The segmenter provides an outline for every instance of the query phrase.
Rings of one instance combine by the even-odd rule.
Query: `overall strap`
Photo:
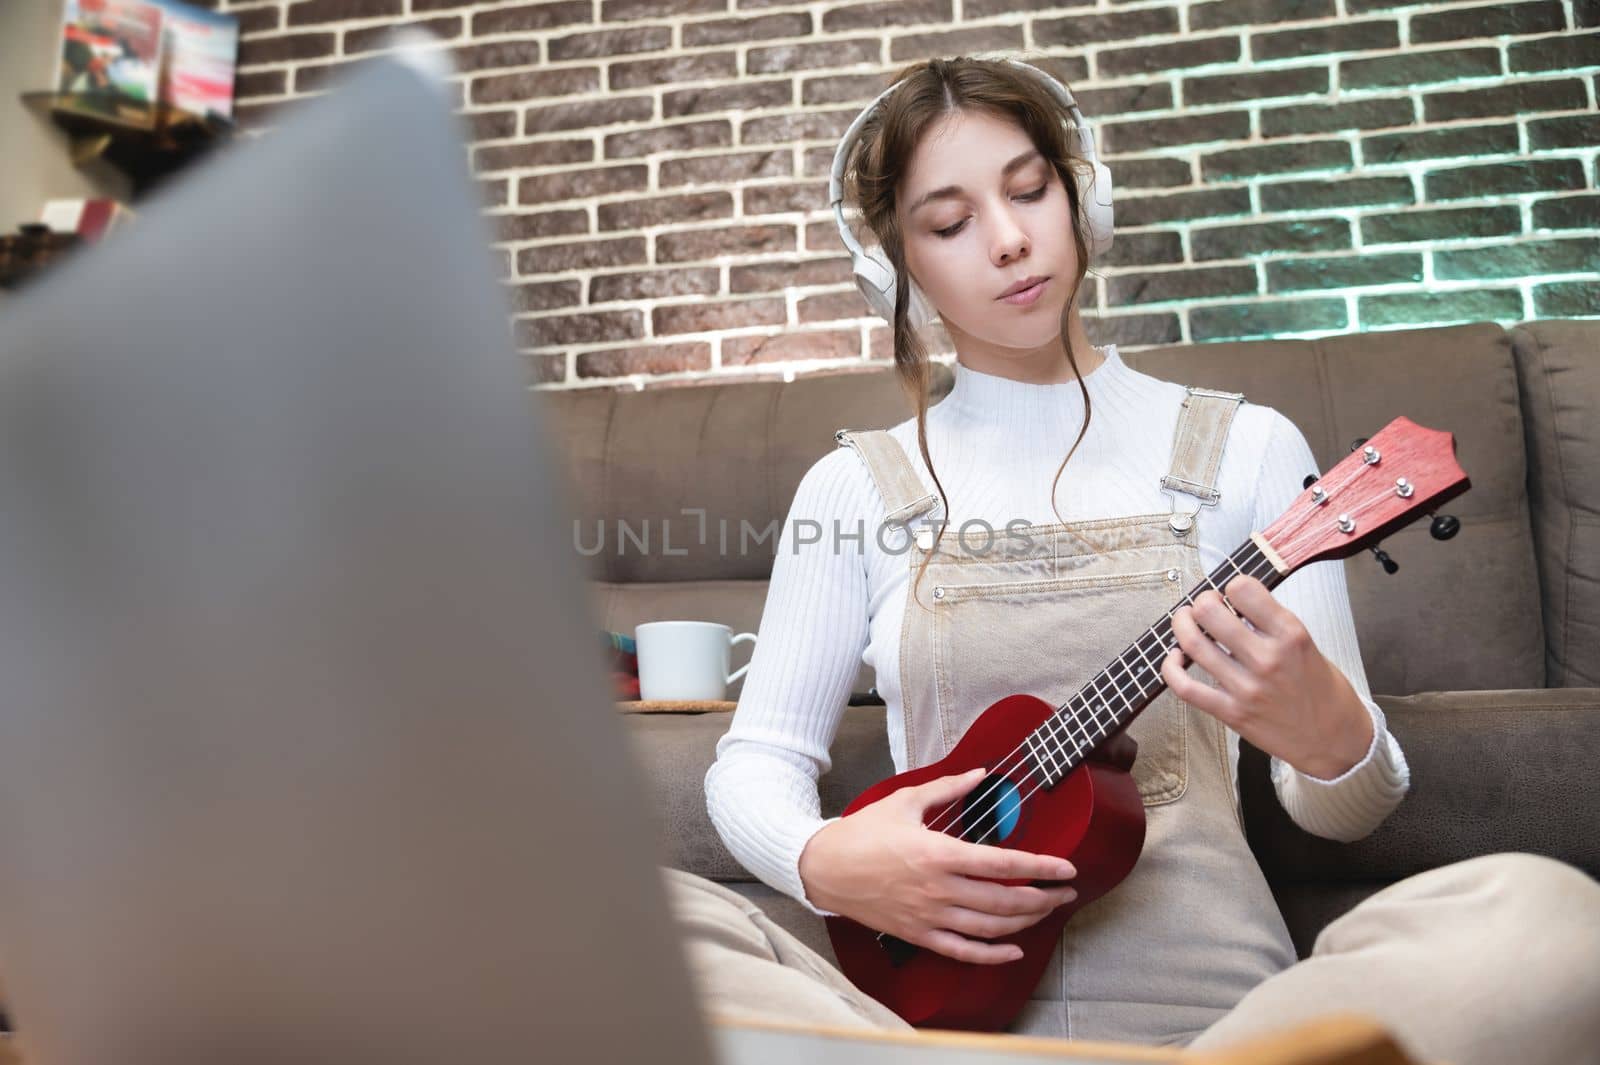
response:
[[[1244,394],[1189,387],[1176,426],[1170,472],[1161,479],[1162,490],[1180,491],[1198,498],[1203,506],[1214,506],[1221,497],[1215,481],[1231,423],[1239,407],[1245,400]],[[1174,510],[1173,529],[1181,536],[1193,525],[1190,515]]]
[[[907,523],[938,504],[938,495],[928,492],[900,445],[887,430],[841,429],[834,434],[837,446],[853,446],[864,461],[884,502],[886,523]]]

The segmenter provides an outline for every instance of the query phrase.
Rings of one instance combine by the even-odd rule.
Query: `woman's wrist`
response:
[[[830,913],[834,912],[824,889],[819,882],[822,878],[819,872],[819,865],[825,866],[826,858],[819,860],[818,851],[827,849],[827,841],[823,842],[819,849],[818,842],[839,819],[833,818],[825,822],[808,839],[802,847],[797,864],[797,871],[803,894],[802,902],[821,912]]]
[[[1296,769],[1308,776],[1325,781],[1340,777],[1362,762],[1371,751],[1376,738],[1376,732],[1370,711],[1337,667],[1327,663],[1333,682],[1329,687],[1338,697],[1338,719],[1343,723],[1318,750],[1308,753],[1301,762],[1293,763]]]

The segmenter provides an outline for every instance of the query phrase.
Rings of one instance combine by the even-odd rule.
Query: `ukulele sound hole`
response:
[[[970,791],[963,800],[962,825],[962,838],[970,842],[993,844],[1007,839],[1016,828],[1020,818],[1022,798],[1015,783],[1004,776],[990,775]]]

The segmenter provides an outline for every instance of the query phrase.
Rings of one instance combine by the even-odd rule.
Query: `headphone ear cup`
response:
[[[872,310],[886,321],[892,322],[896,295],[895,273],[878,246],[872,246],[853,258],[853,269],[856,286]]]
[[[898,288],[894,270],[879,245],[873,245],[854,258],[854,277],[858,289],[873,311],[886,322],[892,323]],[[913,330],[919,330],[934,320],[938,312],[913,280],[909,292],[910,305],[907,310],[907,324]]]
[[[1110,250],[1114,236],[1113,213],[1113,193],[1111,172],[1105,164],[1096,159],[1092,163],[1092,172],[1088,177],[1080,179],[1080,203],[1088,231],[1086,235],[1091,260],[1100,258]]]

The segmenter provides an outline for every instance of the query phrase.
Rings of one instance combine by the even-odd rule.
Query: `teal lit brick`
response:
[[[1497,236],[1518,234],[1522,228],[1519,209],[1514,204],[1488,207],[1413,211],[1390,215],[1368,216],[1360,220],[1363,244],[1402,243]]]
[[[1241,56],[1240,39],[1235,33],[1226,36],[1199,39],[1192,37],[1167,44],[1146,44],[1133,47],[1100,50],[1095,58],[1100,77],[1110,78],[1236,62]]]
[[[1161,222],[1249,215],[1252,209],[1248,190],[1243,188],[1205,189],[1167,194],[1118,199],[1115,211],[1117,228],[1138,226]]]
[[[1481,125],[1368,136],[1361,139],[1362,160],[1368,166],[1456,157],[1519,153],[1520,147],[1517,128],[1513,122],[1499,125]]]
[[[1529,240],[1511,244],[1471,249],[1434,251],[1434,276],[1442,280],[1490,278],[1528,278],[1557,273],[1600,271],[1600,238]]]
[[[1410,126],[1415,120],[1415,105],[1409,97],[1387,97],[1343,102],[1336,104],[1316,103],[1261,109],[1259,122],[1261,135],[1266,139],[1354,129],[1377,129]]]
[[[1398,24],[1393,20],[1376,20],[1356,23],[1342,23],[1265,33],[1255,33],[1250,36],[1250,56],[1256,61],[1367,50],[1391,49],[1399,46]]]
[[[1354,165],[1349,143],[1331,140],[1277,143],[1212,153],[1201,157],[1202,180],[1209,183],[1267,174],[1277,174],[1300,171],[1348,170]]]
[[[1334,0],[1220,0],[1216,2],[1193,4],[1189,11],[1189,26],[1191,30],[1210,29],[1234,25],[1253,26],[1275,22],[1308,20],[1332,16],[1335,12]]]
[[[1512,116],[1533,113],[1586,109],[1588,94],[1584,81],[1576,78],[1537,81],[1520,81],[1507,85],[1466,91],[1428,93],[1423,99],[1424,116],[1429,123],[1494,116]]]
[[[1487,77],[1502,74],[1499,50],[1492,48],[1472,48],[1458,50],[1417,52],[1366,59],[1344,60],[1339,63],[1339,81],[1342,88],[1351,89],[1406,86],[1453,81],[1464,78]]]
[[[1563,229],[1586,228],[1600,229],[1600,195],[1586,195],[1566,196],[1537,201],[1532,205],[1532,223],[1536,229]]]
[[[1426,198],[1435,201],[1542,191],[1554,191],[1585,188],[1585,179],[1582,163],[1571,159],[1540,159],[1462,167],[1430,171],[1425,178]]]
[[[1572,70],[1584,67],[1600,66],[1600,33],[1558,35],[1512,44],[1508,50],[1508,62],[1511,72],[1558,70]]]
[[[1183,101],[1186,106],[1193,106],[1303,95],[1327,95],[1330,73],[1326,66],[1309,67],[1186,78],[1183,83]]]
[[[1159,156],[1138,158],[1126,157],[1117,159],[1115,177],[1118,189],[1151,188],[1187,186],[1194,182],[1191,166],[1187,160]]]
[[[1169,231],[1150,232],[1131,232],[1118,234],[1112,246],[1102,259],[1096,259],[1096,266],[1123,266],[1183,262],[1181,239],[1177,232]]]
[[[1260,189],[1261,206],[1264,211],[1315,210],[1337,207],[1400,204],[1411,204],[1415,199],[1411,178],[1397,176],[1339,180],[1315,180],[1282,182],[1264,185]]]
[[[1259,291],[1255,268],[1247,266],[1234,266],[1153,271],[1149,270],[1109,278],[1108,300],[1110,305],[1120,307],[1134,304],[1183,301],[1231,295],[1253,295]]]
[[[1557,0],[1539,0],[1532,2],[1473,7],[1468,9],[1421,13],[1413,16],[1410,25],[1410,41],[1415,44],[1470,38],[1480,39],[1502,36],[1515,36],[1555,32],[1565,29],[1565,16],[1562,3]]]
[[[1105,123],[1099,130],[1102,151],[1108,154],[1123,154],[1182,145],[1243,140],[1250,136],[1250,116],[1246,109],[1219,113]]]
[[[1331,217],[1321,217],[1266,223],[1191,230],[1191,254],[1196,261],[1247,257],[1275,252],[1314,251],[1349,248],[1352,242],[1348,220]]]
[[[1334,257],[1273,261],[1266,264],[1269,291],[1324,290],[1386,284],[1420,282],[1424,279],[1422,255],[1411,253],[1363,254]]]
[[[1093,89],[1074,90],[1074,95],[1085,114],[1126,116],[1143,112],[1172,110],[1174,104],[1173,87],[1163,80]]]
[[[1102,345],[1112,343],[1129,348],[1177,343],[1181,338],[1181,326],[1178,315],[1174,312],[1155,314],[1111,314],[1096,316],[1085,312],[1082,317],[1086,332],[1093,344]]]
[[[1529,146],[1532,150],[1571,148],[1588,148],[1600,144],[1600,114],[1586,114],[1544,119],[1532,120],[1527,123]]]
[[[1583,281],[1553,282],[1535,285],[1532,291],[1536,317],[1589,317],[1600,316],[1600,279]]]
[[[1191,337],[1198,341],[1268,337],[1289,333],[1341,329],[1349,324],[1343,299],[1319,299],[1237,304],[1192,308],[1189,313]]]
[[[1462,291],[1381,294],[1359,297],[1358,312],[1362,328],[1405,324],[1424,325],[1479,321],[1508,321],[1520,319],[1524,316],[1522,293],[1515,289],[1474,289]]]

